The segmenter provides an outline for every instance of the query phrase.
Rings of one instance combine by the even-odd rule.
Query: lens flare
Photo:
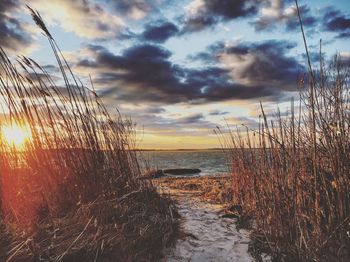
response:
[[[20,125],[13,123],[11,124],[2,126],[1,129],[2,136],[5,143],[18,149],[20,149],[24,148],[25,144],[31,140],[32,139],[32,135],[31,130],[28,125]]]

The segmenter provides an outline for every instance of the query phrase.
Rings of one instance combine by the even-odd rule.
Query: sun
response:
[[[13,123],[11,124],[2,126],[1,128],[2,136],[4,140],[4,142],[10,146],[13,146],[17,148],[22,148],[24,147],[26,142],[30,141],[32,138],[32,134],[30,129],[28,125],[20,125]]]

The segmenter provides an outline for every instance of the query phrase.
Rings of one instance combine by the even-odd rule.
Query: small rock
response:
[[[197,174],[201,172],[201,170],[199,169],[180,168],[176,169],[166,169],[162,172],[173,175],[182,175]]]
[[[154,178],[159,178],[165,176],[165,175],[163,171],[164,170],[157,170],[154,174]]]

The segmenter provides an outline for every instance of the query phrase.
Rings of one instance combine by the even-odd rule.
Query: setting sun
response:
[[[17,148],[20,148],[24,146],[25,142],[31,140],[32,136],[32,135],[31,131],[28,125],[20,125],[13,123],[9,125],[3,125],[1,129],[4,140],[8,145],[13,146]]]

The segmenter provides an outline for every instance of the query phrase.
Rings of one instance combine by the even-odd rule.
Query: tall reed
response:
[[[256,243],[264,243],[263,247],[279,259],[285,261],[339,261],[348,261],[350,256],[350,125],[349,68],[337,54],[327,67],[320,54],[319,68],[315,69],[310,67],[308,72],[300,78],[298,106],[292,100],[287,116],[283,116],[278,109],[275,117],[269,120],[262,104],[258,130],[252,130],[247,127],[245,131],[230,131],[230,137],[223,142],[229,147],[232,166],[233,191],[234,201],[243,207],[246,213],[254,215],[256,223],[255,232]]]
[[[252,130],[247,127],[244,135],[239,129],[235,132],[230,131],[229,140],[223,140],[229,148],[232,165],[233,193],[235,202],[243,207],[246,214],[253,214],[256,222],[253,237],[252,251],[269,252],[276,260],[289,261],[348,261],[350,257],[350,116],[350,67],[337,54],[327,67],[322,56],[321,41],[320,46],[319,64],[317,68],[313,68],[310,58],[303,27],[302,19],[297,0],[295,1],[307,58],[308,72],[300,78],[298,106],[292,101],[287,116],[282,116],[279,110],[274,118],[268,119],[262,104],[258,130]]]
[[[123,259],[135,259],[141,256],[144,260],[151,259],[153,250],[159,255],[160,247],[172,236],[174,220],[171,202],[158,196],[153,186],[145,180],[138,179],[141,171],[134,149],[134,125],[131,120],[122,118],[119,113],[112,117],[96,94],[92,82],[90,89],[82,84],[72,71],[58,46],[38,13],[29,8],[34,20],[49,41],[61,73],[62,81],[58,85],[47,71],[33,60],[25,57],[18,58],[15,64],[11,62],[4,50],[0,48],[0,88],[1,116],[0,129],[17,126],[29,130],[27,140],[19,147],[10,143],[0,131],[0,209],[1,231],[10,234],[7,247],[1,246],[0,250],[5,249],[0,258],[15,261],[36,261],[40,258],[49,261],[74,261],[79,258],[88,261],[96,260],[106,249]]]
[[[14,186],[16,181],[21,189],[20,182],[36,184],[37,189],[48,191],[42,195],[43,204],[53,212],[68,205],[74,205],[80,201],[85,202],[96,198],[100,193],[119,196],[139,188],[139,184],[135,178],[140,172],[135,154],[132,150],[134,130],[132,122],[124,119],[119,115],[115,119],[111,117],[93,90],[90,90],[81,83],[72,72],[56,43],[37,14],[33,12],[33,18],[46,34],[58,63],[64,83],[63,87],[56,84],[46,70],[31,59],[23,57],[17,61],[22,71],[9,61],[4,50],[0,48],[0,64],[2,73],[0,80],[0,94],[3,98],[4,103],[2,107],[9,111],[2,117],[1,126],[7,125],[28,126],[31,132],[31,138],[21,151],[3,139],[0,141],[1,159],[0,165],[3,183],[3,194],[5,198],[10,197],[11,193],[6,191],[18,190]],[[16,212],[15,207],[7,206],[13,201],[3,201],[3,207],[10,213]],[[12,188],[6,187],[7,182],[11,184]],[[23,181],[29,176],[31,181]],[[66,191],[58,194],[56,190]],[[22,192],[13,192],[22,196]],[[22,202],[17,194],[17,201]],[[56,203],[53,207],[50,203]]]

